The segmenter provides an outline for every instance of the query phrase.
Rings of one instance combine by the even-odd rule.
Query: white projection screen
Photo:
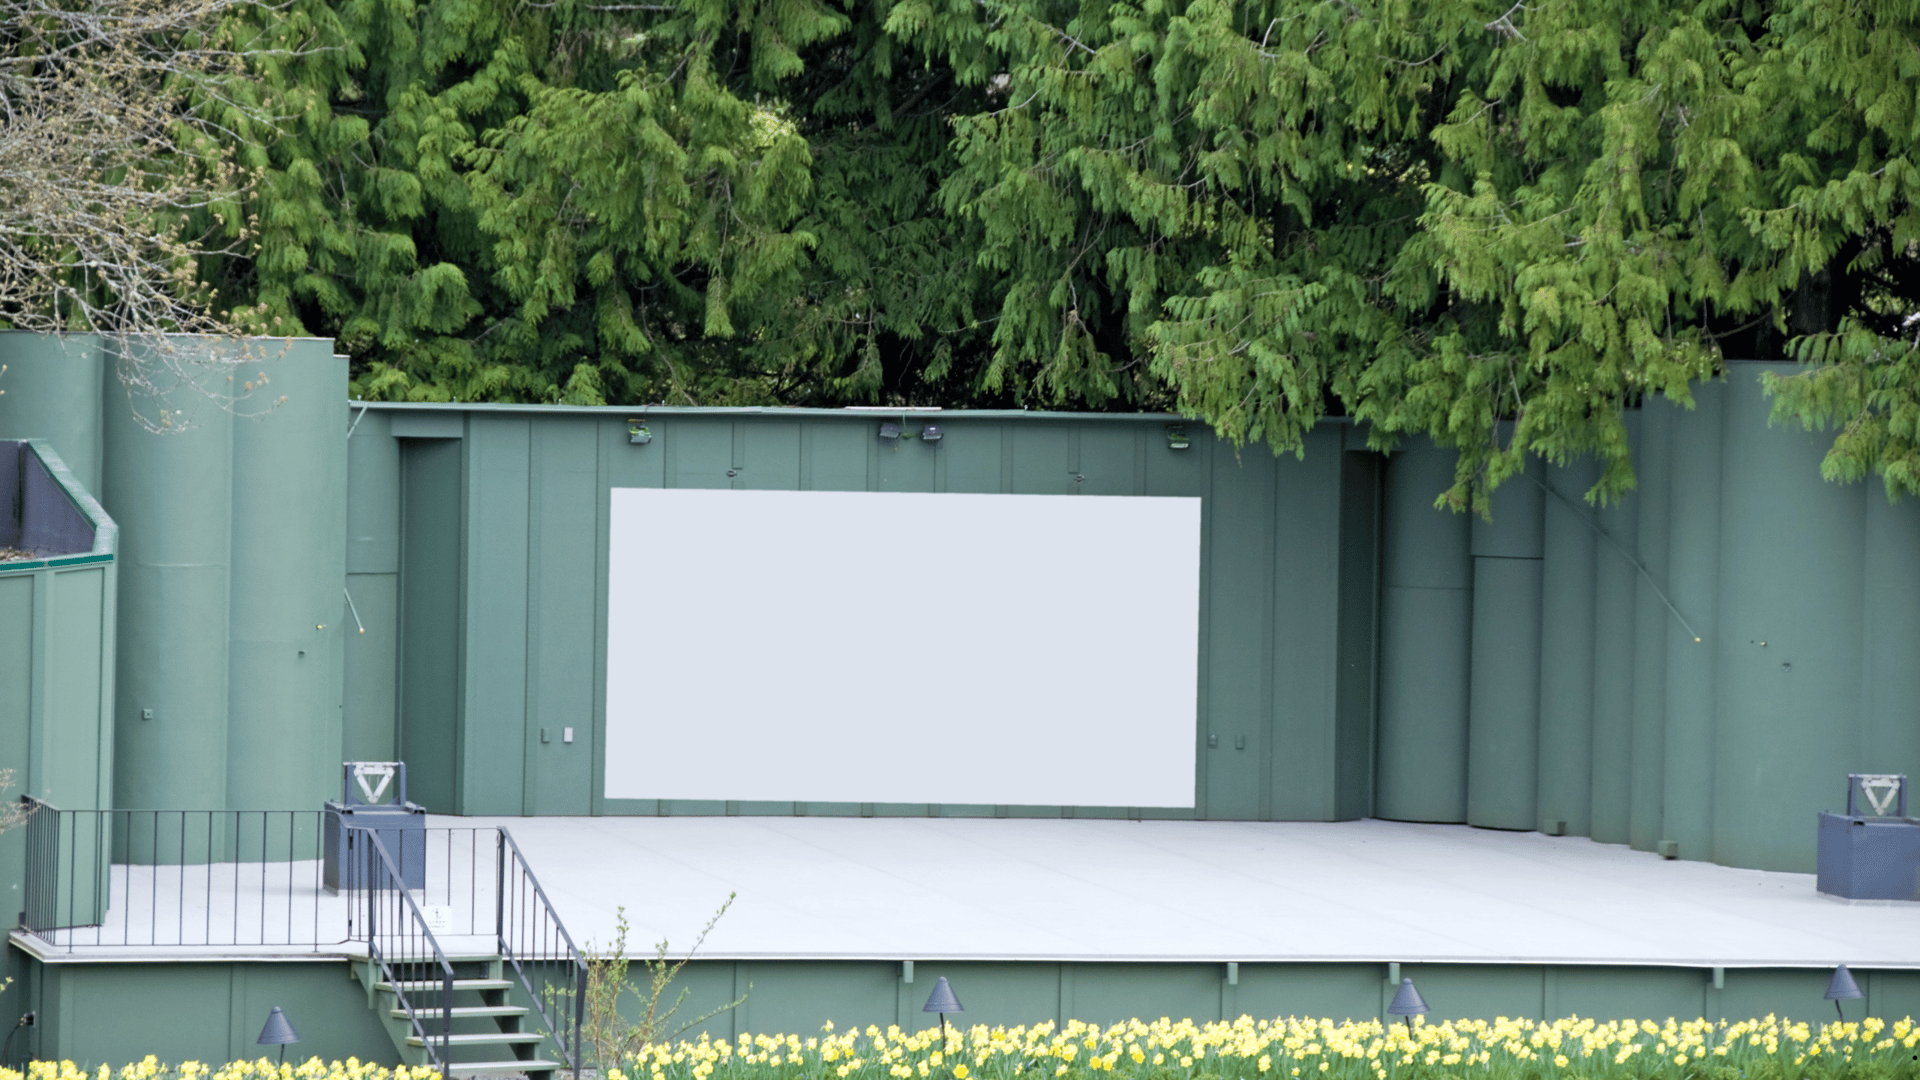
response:
[[[1194,806],[1200,537],[1199,498],[649,489],[615,488],[611,494],[604,791],[607,798],[1163,807]]]

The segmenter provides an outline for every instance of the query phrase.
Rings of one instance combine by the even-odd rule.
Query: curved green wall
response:
[[[1434,658],[1455,620],[1412,620],[1394,594],[1414,581],[1404,568],[1445,560],[1457,572],[1458,527],[1436,523],[1427,503],[1447,482],[1429,446],[1398,454],[1387,469],[1380,782],[1376,813],[1389,817],[1565,832],[1733,866],[1812,871],[1814,815],[1841,804],[1848,772],[1903,772],[1920,779],[1920,502],[1889,504],[1879,484],[1829,484],[1818,471],[1828,437],[1770,423],[1759,374],[1793,366],[1734,363],[1726,380],[1697,386],[1692,411],[1659,400],[1628,416],[1639,490],[1598,510],[1582,498],[1596,473],[1591,462],[1544,470],[1543,487],[1516,480],[1501,489],[1492,522],[1473,523],[1466,805],[1458,811],[1461,773],[1444,752],[1461,741],[1456,675]]]
[[[1473,611],[1471,523],[1467,516],[1433,508],[1435,497],[1452,483],[1454,456],[1420,438],[1388,460],[1383,490],[1380,638],[1375,814],[1400,820],[1464,822],[1467,806],[1468,715]]]
[[[211,368],[203,385],[174,384],[152,399],[131,402],[116,393],[105,408],[105,499],[123,526],[121,618],[116,725],[119,762],[114,795],[115,807],[150,809],[225,808],[229,586],[232,534],[232,415],[222,408],[200,408],[204,395],[224,388],[224,370]],[[161,435],[149,430],[161,411],[194,417],[192,424]]]
[[[150,393],[129,394],[114,371],[115,357],[92,335],[56,337],[1,332],[0,437],[43,437],[67,459],[120,525],[117,679],[108,682],[116,757],[111,806],[148,809],[306,809],[335,794],[341,757],[341,623],[344,617],[346,364],[325,340],[234,341],[182,336],[135,339],[127,347],[140,352],[168,351],[168,362],[146,368],[160,380]]]

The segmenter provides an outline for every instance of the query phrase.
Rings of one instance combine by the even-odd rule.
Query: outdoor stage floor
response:
[[[707,960],[883,960],[1373,962],[1619,966],[1920,968],[1920,904],[1847,904],[1817,894],[1812,875],[1753,871],[1680,861],[1578,838],[1393,822],[1287,823],[923,818],[731,817],[471,818],[432,816],[429,888],[419,901],[452,905],[442,945],[451,955],[491,953],[494,826],[508,828],[576,943],[608,946],[623,908],[629,921],[628,956],[646,956],[663,937],[682,956],[730,892],[738,896],[697,954]],[[115,866],[108,926],[13,938],[38,956],[64,962],[212,959],[322,959],[365,951],[351,933],[352,899],[319,889],[319,865],[293,864],[285,887],[250,863],[225,886],[231,866],[162,869]],[[320,944],[220,946],[219,940]]]
[[[1626,965],[1920,968],[1920,904],[1850,904],[1821,897],[1810,874],[1750,871],[1660,857],[1578,838],[1392,822],[1286,823],[924,818],[698,817],[435,819],[431,824],[500,825],[509,828],[576,941],[609,942],[621,907],[630,921],[629,956],[664,938],[683,951],[731,891],[739,895],[698,953],[708,959],[1363,961]]]

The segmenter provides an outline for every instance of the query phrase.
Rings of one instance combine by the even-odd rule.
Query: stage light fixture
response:
[[[274,1006],[257,1040],[257,1045],[276,1045],[280,1047],[280,1062],[284,1063],[286,1046],[301,1040],[280,1006]]]
[[[893,422],[887,422],[880,425],[878,431],[878,438],[885,442],[897,442],[901,435],[901,425]]]
[[[1390,1015],[1403,1017],[1410,1032],[1412,1027],[1412,1016],[1425,1014],[1430,1011],[1428,1006],[1417,990],[1411,978],[1403,977],[1395,996],[1387,1010]]]
[[[1844,964],[1839,964],[1835,970],[1824,995],[1825,999],[1833,1002],[1840,1020],[1844,1021],[1844,1012],[1841,1007],[1841,1001],[1859,999],[1865,996],[1863,992]]]
[[[937,443],[944,437],[943,429],[935,425],[927,425],[920,433],[920,438],[926,443]]]
[[[947,1036],[945,1016],[948,1012],[961,1013],[965,1011],[952,990],[945,976],[940,976],[927,1002],[923,1007],[923,1012],[934,1012],[939,1014],[941,1024],[943,1053],[947,1043]]]

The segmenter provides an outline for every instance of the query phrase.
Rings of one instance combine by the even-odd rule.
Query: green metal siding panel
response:
[[[817,1033],[828,1018],[850,1025],[857,1019],[884,1024],[891,1023],[897,1007],[895,965],[879,963],[855,964],[840,962],[785,961],[773,963],[741,962],[742,973],[735,978],[752,986],[732,1020],[740,1031],[757,1033],[788,1032]],[[816,991],[830,985],[831,998],[824,998]]]
[[[1633,637],[1635,622],[1634,597],[1641,584],[1629,555],[1637,534],[1638,501],[1628,498],[1600,510],[1595,520],[1607,538],[1596,548],[1591,775],[1590,836],[1602,842],[1625,843],[1629,840],[1633,708],[1635,679]],[[1628,415],[1630,443],[1637,448],[1638,413]]]
[[[43,632],[47,637],[44,717],[33,746],[35,793],[62,809],[92,809],[110,806],[111,773],[102,769],[103,744],[111,741],[112,729],[103,714],[103,694],[112,694],[110,636],[103,636],[103,626],[111,628],[106,607],[113,600],[107,567],[97,566],[47,573],[47,605]]]
[[[167,1064],[195,1060],[212,1064],[259,1058],[264,1051],[254,1042],[272,1006],[281,1006],[302,1037],[288,1054],[289,1063],[311,1057],[343,1061],[351,1057],[390,1068],[398,1059],[382,1026],[366,1006],[365,993],[337,961],[313,963],[206,963],[89,965],[40,965],[42,1028],[36,1054],[42,1058],[73,1060],[85,1066],[124,1066],[152,1053]]]
[[[1757,970],[1727,970],[1725,978],[1726,985],[1719,993],[1719,1015],[1713,1018],[1743,1019],[1771,1014],[1803,1020],[1824,1021],[1832,1018],[1833,1006],[1822,998],[1831,975],[1831,970]],[[1910,979],[1920,979],[1920,973],[1901,973]]]
[[[666,486],[672,488],[731,488],[735,478],[728,475],[734,464],[733,424],[727,421],[713,420],[689,420],[674,423],[664,439],[668,474]]]
[[[968,1012],[948,1019],[966,1029],[978,1024],[1008,1027],[1058,1019],[1061,986],[1060,965],[946,961],[916,962],[913,984],[900,983],[901,1006],[897,1022],[904,1031],[917,1031],[937,1026],[937,1017],[921,1011],[939,978],[946,977]]]
[[[1868,1014],[1885,1018],[1920,1017],[1920,972],[1900,972],[1877,971],[1869,973],[1861,984],[1867,995]]]
[[[1403,964],[1400,969],[1402,977],[1411,977],[1432,1011],[1425,1016],[1427,1020],[1487,1018],[1499,1016],[1539,1018],[1543,1015],[1544,970],[1536,967],[1495,967],[1471,965]],[[1380,1012],[1383,1016],[1395,990],[1393,984],[1382,982]]]
[[[1812,825],[1815,812],[1832,804],[1855,753],[1861,684],[1864,501],[1861,488],[1825,482],[1818,471],[1826,440],[1814,433],[1771,426],[1754,364],[1729,377],[1725,461],[1741,463],[1723,481],[1719,659],[1722,676],[1718,727],[1716,860],[1749,867],[1807,872],[1814,868]]]
[[[1539,697],[1542,561],[1536,558],[1476,558],[1472,619],[1467,822],[1475,826],[1518,830],[1537,828]]]
[[[1547,969],[1554,999],[1547,1015],[1553,1017],[1577,1016],[1599,1020],[1697,1018],[1705,1015],[1703,993],[1711,985],[1710,972],[1693,969],[1579,967]]]
[[[1199,677],[1206,683],[1206,713],[1201,722],[1200,767],[1204,775],[1199,816],[1210,819],[1257,819],[1261,816],[1265,770],[1262,759],[1274,709],[1272,658],[1274,651],[1275,540],[1272,530],[1277,511],[1274,455],[1260,448],[1237,457],[1225,444],[1212,447],[1211,498],[1203,514],[1203,619],[1207,642]]]
[[[887,492],[934,492],[936,488],[936,469],[944,449],[942,444],[930,444],[916,437],[907,437],[924,429],[924,421],[911,421],[903,426],[903,437],[889,442],[881,442],[875,435],[872,462],[878,482],[875,490]]]
[[[1254,815],[1260,819],[1325,820],[1335,817],[1336,742],[1341,606],[1340,537],[1343,451],[1341,429],[1323,426],[1308,433],[1305,459],[1289,456],[1276,458],[1264,448],[1249,448],[1241,468],[1253,469],[1255,455],[1272,469],[1270,589],[1260,601],[1267,610],[1271,637],[1266,692],[1269,723],[1261,733],[1258,762],[1261,795]]]
[[[1700,859],[1712,854],[1716,677],[1714,667],[1720,535],[1721,418],[1724,405],[1724,385],[1715,383],[1698,387],[1692,414],[1675,414],[1671,439],[1669,546],[1666,579],[1670,599],[1694,629],[1691,635],[1662,610],[1666,625],[1664,760],[1662,764],[1664,839],[1674,840],[1682,857]]]
[[[398,597],[399,754],[408,764],[409,799],[439,813],[455,812],[458,729],[461,546],[461,472],[464,440],[421,439],[404,441],[400,457],[402,477],[402,570]]]
[[[1862,494],[1865,505],[1864,580],[1868,583],[1863,600],[1861,724],[1849,761],[1850,771],[1897,772],[1920,778],[1920,556],[1920,500],[1908,499],[1891,504],[1874,483],[1867,483]]]
[[[875,449],[871,444],[878,442],[872,431],[864,425],[844,423],[809,423],[802,426],[801,442],[803,461],[801,484],[802,490],[839,491],[863,491],[868,489],[869,456]],[[977,438],[981,426],[971,424],[966,430],[968,434]],[[942,452],[951,453],[951,444],[943,443]]]
[[[355,408],[348,422],[352,432],[347,449],[347,489],[351,496],[347,506],[347,572],[351,574],[396,573],[399,569],[400,533],[400,441],[392,435],[392,414]]]
[[[1370,453],[1349,451],[1342,454],[1339,542],[1339,581],[1336,694],[1334,722],[1333,801],[1331,817],[1338,821],[1370,816],[1373,811],[1374,709],[1375,705],[1378,596],[1378,549],[1379,457]]]
[[[1006,431],[1007,444],[1010,448],[1005,492],[1015,494],[1072,494],[1076,486],[1073,480],[1078,464],[1070,459],[1070,429],[1066,423],[1012,425]]]
[[[394,760],[399,755],[398,702],[398,573],[365,573],[346,576],[346,589],[352,599],[353,611],[342,615],[345,644],[341,760],[345,761]]]
[[[1527,830],[1537,826],[1539,691],[1544,533],[1543,494],[1532,465],[1527,475],[1516,477],[1493,495],[1490,519],[1476,516],[1471,523],[1473,586],[1469,684],[1467,822],[1475,826]]]
[[[1600,542],[1585,495],[1599,476],[1598,464],[1589,458],[1565,467],[1547,466],[1544,481],[1552,494],[1543,500],[1543,538],[1539,757],[1537,767],[1539,812],[1543,821],[1557,821],[1572,835],[1587,835],[1590,829],[1594,690],[1595,571],[1596,545]]]
[[[1077,494],[1097,496],[1132,496],[1145,494],[1145,478],[1141,463],[1147,429],[1140,426],[1118,427],[1080,427],[1075,433],[1078,443],[1078,468],[1075,475],[1085,477],[1074,485]]]
[[[303,340],[256,364],[276,405],[240,403],[232,427],[232,482],[226,806],[235,809],[308,809],[337,794],[342,736],[340,668],[335,657],[346,645],[341,630],[345,568],[347,449],[342,434],[348,421],[345,397],[346,359],[332,354],[330,342]]]
[[[586,571],[595,561],[598,494],[598,432],[590,419],[534,426],[531,445],[529,627],[527,643],[528,716],[525,737],[527,776],[522,814],[589,814],[594,738],[594,657],[598,606],[593,590],[594,576]],[[575,732],[571,744],[564,739],[567,727]]]
[[[1665,669],[1670,612],[1648,579],[1665,583],[1669,578],[1670,469],[1674,409],[1657,404],[1641,410],[1642,441],[1638,453],[1649,465],[1641,479],[1635,498],[1639,505],[1636,549],[1648,574],[1635,581],[1634,679],[1629,796],[1629,843],[1638,850],[1653,851],[1664,837],[1663,780],[1667,676]]]
[[[1397,820],[1461,822],[1466,816],[1466,768],[1472,602],[1471,589],[1470,519],[1464,514],[1432,508],[1434,500],[1451,484],[1452,457],[1425,440],[1414,440],[1388,459],[1384,472],[1379,695],[1375,814]]]
[[[462,814],[511,814],[520,812],[524,798],[524,749],[527,727],[527,672],[529,559],[530,421],[520,416],[473,417],[466,436],[466,508],[464,547],[467,570],[463,585],[461,727],[457,807]]]
[[[734,487],[744,490],[801,490],[800,424],[796,423],[735,424],[737,478]]]
[[[1066,965],[1064,977],[1071,978],[1072,1000],[1068,1017],[1105,1025],[1132,1018],[1183,1017],[1220,1018],[1224,963],[1164,963],[1152,964],[1108,963],[1094,964],[1078,963]]]
[[[196,387],[183,385],[142,405],[144,414],[167,408],[193,419],[189,429],[162,435],[151,433],[122,397],[106,411],[103,503],[121,525],[117,665],[115,806],[163,809],[222,808],[227,796],[231,550],[234,531],[233,414],[210,403]],[[206,377],[221,382],[207,392],[225,392],[224,378],[216,365]],[[153,720],[141,720],[144,709],[152,709]]]
[[[1378,1015],[1382,964],[1241,964],[1238,969],[1238,985],[1228,989],[1232,1005],[1221,1018],[1230,1020],[1244,1014],[1260,1018],[1288,1016],[1328,1018],[1338,1021],[1370,1019]]]

